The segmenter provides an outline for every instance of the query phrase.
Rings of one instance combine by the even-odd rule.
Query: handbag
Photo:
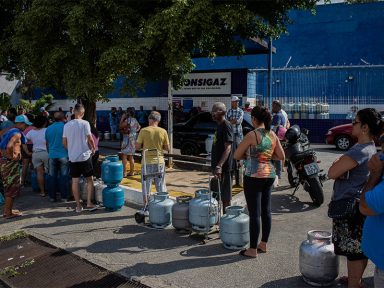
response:
[[[356,211],[356,205],[358,205],[359,201],[357,198],[349,198],[347,199],[333,200],[329,203],[328,208],[328,217],[332,218],[333,219],[342,219],[351,218],[355,215]]]

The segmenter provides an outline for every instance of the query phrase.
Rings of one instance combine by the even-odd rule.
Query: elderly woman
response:
[[[376,149],[373,138],[381,132],[381,116],[374,108],[366,108],[357,112],[356,118],[352,122],[353,126],[352,135],[356,137],[358,141],[351,149],[333,163],[328,172],[328,177],[335,180],[333,188],[333,193],[332,200],[335,201],[345,199],[359,198],[360,194],[368,179],[369,173],[367,165],[369,159],[376,153]],[[348,277],[342,277],[342,281],[347,282],[349,288],[362,287],[361,281],[367,262],[367,258],[363,253],[361,246],[362,230],[365,218],[359,211],[357,204],[354,208],[355,213],[351,216],[340,219],[333,219],[333,241],[335,248],[335,254],[347,257]]]

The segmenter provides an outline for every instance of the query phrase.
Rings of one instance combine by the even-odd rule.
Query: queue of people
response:
[[[338,201],[339,205],[353,205],[353,213],[337,218],[329,211],[332,222],[332,238],[336,254],[347,258],[348,275],[342,278],[349,288],[362,287],[362,277],[369,257],[375,264],[375,287],[384,287],[384,253],[381,246],[384,240],[384,152],[377,153],[373,138],[382,135],[380,139],[384,150],[384,122],[380,114],[373,107],[358,111],[354,120],[352,134],[359,140],[352,148],[334,162],[328,172],[328,177],[334,180],[332,202]],[[79,193],[79,177],[84,176],[87,182],[87,197],[86,208],[91,209],[96,208],[92,201],[94,168],[98,139],[97,130],[83,119],[85,110],[83,105],[77,103],[73,110],[72,121],[67,122],[68,117],[62,111],[54,112],[54,123],[47,127],[48,123],[45,110],[31,122],[26,114],[7,117],[7,121],[14,118],[14,124],[9,128],[5,128],[0,132],[1,142],[0,175],[4,185],[6,203],[3,216],[7,219],[20,216],[21,212],[13,208],[14,198],[19,195],[22,181],[27,176],[20,174],[19,161],[24,157],[32,158],[32,164],[37,170],[40,195],[45,197],[44,172],[48,172],[50,176],[62,179],[60,194],[56,195],[55,187],[50,187],[48,193],[53,201],[68,199],[68,191],[66,178],[69,174],[72,179],[72,192],[76,202],[75,212],[80,213],[83,209]],[[230,110],[222,102],[213,103],[211,114],[217,125],[212,146],[211,166],[213,175],[219,180],[223,210],[231,205],[232,189],[232,181],[235,161],[244,161],[244,192],[250,218],[250,247],[239,252],[244,257],[256,258],[258,254],[267,252],[272,223],[271,212],[271,193],[274,181],[279,177],[279,167],[274,161],[285,161],[285,155],[276,128],[281,126],[287,130],[287,120],[281,110],[281,104],[277,101],[273,102],[272,114],[267,107],[255,106],[250,113],[254,130],[243,136],[238,127],[243,112],[238,106],[238,99],[233,97]],[[166,191],[164,151],[169,151],[169,139],[166,130],[160,127],[161,114],[154,110],[147,117],[148,125],[144,129],[136,119],[134,110],[129,110],[121,115],[117,128],[123,135],[121,150],[125,173],[129,161],[129,173],[123,176],[130,176],[134,174],[134,166],[133,155],[137,149],[148,151],[143,158],[141,175],[144,209],[145,213],[153,179],[158,192]],[[161,177],[143,177],[147,174],[159,173]],[[361,201],[345,201],[357,198]],[[27,147],[28,140],[32,148]]]
[[[351,149],[333,163],[328,172],[328,177],[334,180],[332,201],[343,201],[343,203],[351,203],[350,199],[361,199],[353,202],[353,214],[333,220],[333,227],[332,240],[334,244],[336,254],[347,258],[348,275],[339,279],[351,288],[363,287],[362,278],[369,257],[376,266],[374,278],[375,287],[384,287],[384,256],[382,246],[384,239],[384,179],[383,175],[384,167],[384,152],[377,153],[373,138],[382,135],[380,139],[384,151],[384,121],[379,113],[373,108],[368,108],[358,111],[354,120],[352,134],[359,140]],[[212,173],[220,179],[221,190],[224,210],[230,203],[230,198],[227,197],[232,185],[231,167],[230,163],[234,160],[243,160],[245,168],[244,175],[244,192],[250,218],[250,248],[240,251],[241,256],[256,258],[258,253],[264,253],[268,251],[267,245],[271,229],[271,191],[275,178],[279,178],[280,166],[273,161],[284,161],[285,155],[275,128],[277,125],[287,129],[285,116],[281,113],[281,104],[275,100],[273,107],[273,117],[266,107],[258,106],[254,107],[251,112],[252,123],[255,129],[244,137],[233,154],[231,146],[235,144],[234,132],[232,124],[225,119],[224,115],[228,114],[224,103],[215,103],[212,108],[212,117],[218,124],[213,143],[212,152]],[[261,229],[261,240],[259,238]]]

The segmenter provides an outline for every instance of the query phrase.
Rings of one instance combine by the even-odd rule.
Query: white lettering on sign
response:
[[[224,95],[231,95],[231,72],[220,72],[218,73],[191,73],[187,75],[183,85],[180,89],[174,91],[173,95],[215,95],[219,94]]]

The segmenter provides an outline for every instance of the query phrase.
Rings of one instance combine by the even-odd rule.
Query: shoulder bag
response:
[[[328,217],[332,218],[333,219],[344,219],[351,218],[355,215],[356,211],[356,205],[359,205],[359,199],[355,198],[349,198],[347,199],[333,200],[329,203],[328,208]]]

